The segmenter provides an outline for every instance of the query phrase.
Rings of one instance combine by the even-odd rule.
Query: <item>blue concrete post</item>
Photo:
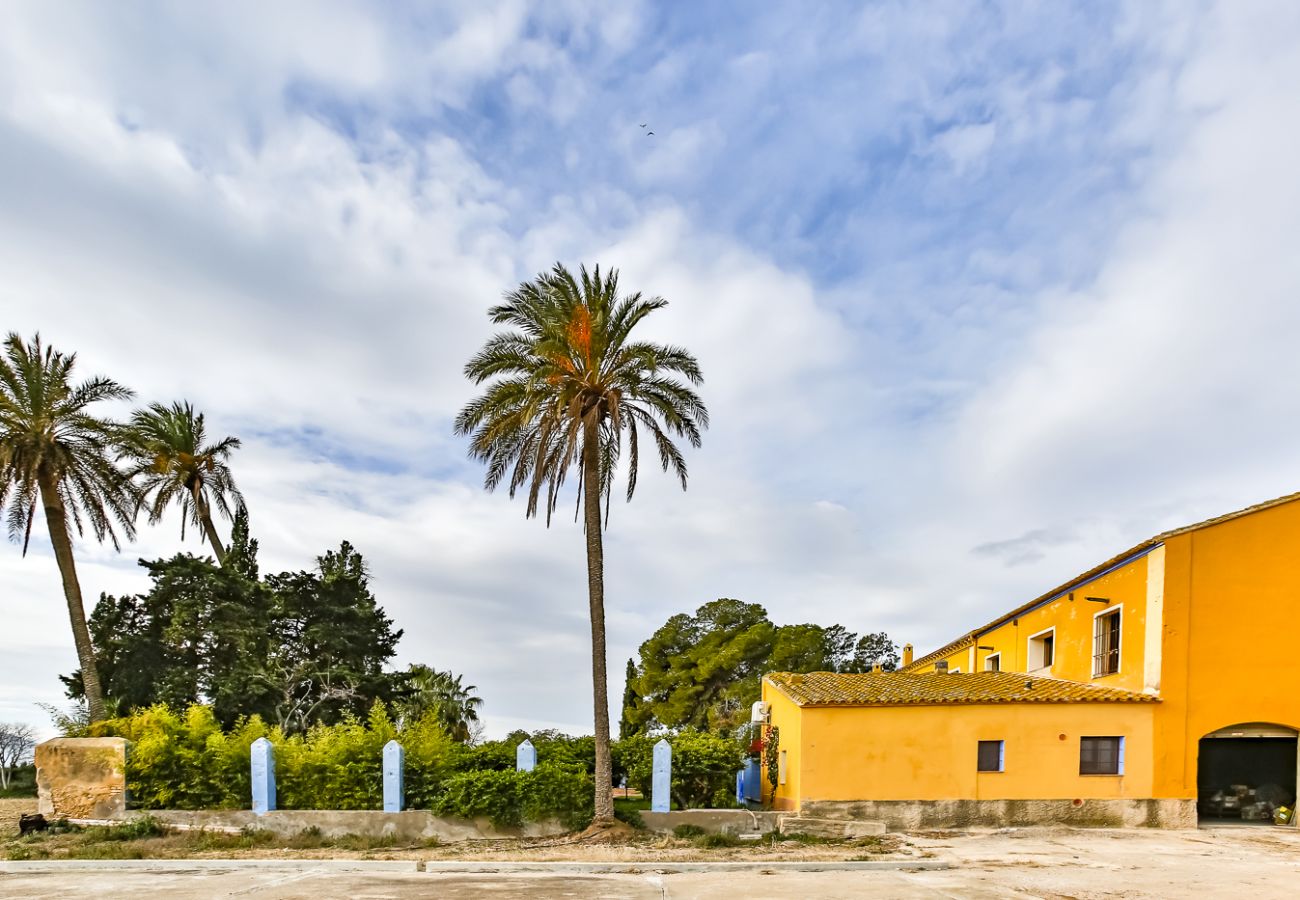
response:
[[[404,805],[404,748],[395,740],[391,740],[383,747],[383,808],[385,812],[401,812]]]
[[[276,809],[276,795],[274,749],[270,741],[263,737],[253,742],[251,746],[252,808],[255,815],[263,815]]]
[[[517,771],[526,772],[530,772],[535,769],[537,761],[537,753],[536,749],[529,739],[526,739],[517,746],[516,757],[516,765]]]
[[[670,808],[671,764],[671,748],[666,739],[662,739],[654,745],[653,752],[652,785],[652,797],[651,812],[668,812]]]

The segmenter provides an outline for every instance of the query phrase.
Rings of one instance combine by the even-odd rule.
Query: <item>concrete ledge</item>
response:
[[[780,831],[784,834],[803,834],[832,839],[849,839],[883,835],[888,831],[884,822],[850,819],[818,818],[791,816],[782,816],[780,820]]]
[[[498,828],[485,818],[472,820],[437,816],[428,811],[418,810],[390,813],[377,810],[336,811],[322,810],[277,810],[258,816],[250,810],[207,810],[195,811],[156,810],[129,813],[127,817],[150,816],[163,824],[183,830],[207,829],[224,831],[248,829],[262,829],[288,838],[309,829],[317,829],[325,838],[353,835],[408,841],[430,840],[453,841],[518,837],[545,837],[567,833],[568,829],[556,820],[527,824],[520,828]]]
[[[749,861],[689,862],[617,861],[597,863],[573,862],[547,862],[427,861],[423,870],[429,874],[463,874],[474,873],[497,874],[531,873],[572,874],[640,874],[708,872],[799,872],[947,870],[953,867],[951,861],[926,860],[816,861]]]
[[[778,830],[780,814],[768,811],[752,811],[745,809],[691,809],[666,812],[653,812],[641,811],[641,818],[647,829],[659,833],[670,833],[680,825],[693,825],[712,833],[723,833],[735,835],[746,833],[765,833]]]
[[[245,870],[273,871],[388,872],[417,872],[422,869],[419,861],[400,860],[274,859],[246,859],[230,860],[208,859],[133,859],[111,860],[78,859],[67,860],[0,861],[0,874],[36,874],[81,871],[114,870],[168,872],[221,872]]]
[[[1028,800],[828,801],[809,801],[802,804],[800,812],[802,817],[882,822],[892,831],[985,827],[1063,825],[1079,827],[1193,829],[1197,827],[1196,801],[1176,799],[1035,799]]]

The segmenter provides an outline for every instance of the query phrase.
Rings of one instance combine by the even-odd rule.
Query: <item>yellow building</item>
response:
[[[772,805],[810,815],[850,815],[883,820],[896,827],[1048,821],[1189,827],[1201,816],[1261,817],[1266,808],[1295,802],[1300,689],[1300,493],[1154,537],[922,657],[914,659],[908,646],[900,673],[768,675],[762,693],[778,735],[779,774]]]

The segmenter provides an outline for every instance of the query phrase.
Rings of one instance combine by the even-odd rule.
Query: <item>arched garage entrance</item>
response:
[[[1268,723],[1244,723],[1221,729],[1206,735],[1199,742],[1198,769],[1198,814],[1202,821],[1236,821],[1272,823],[1273,809],[1282,804],[1292,808],[1296,798],[1298,749],[1296,729]]]

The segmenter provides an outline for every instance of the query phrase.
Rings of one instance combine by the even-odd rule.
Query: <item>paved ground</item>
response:
[[[177,898],[243,897],[318,900],[329,897],[382,898],[464,898],[488,895],[504,898],[703,898],[854,898],[858,897],[947,898],[1039,897],[1046,898],[1239,897],[1300,897],[1300,832],[1268,828],[1236,828],[1182,833],[1029,829],[976,833],[915,835],[910,838],[953,868],[928,871],[878,871],[774,872],[758,864],[752,870],[670,874],[435,874],[414,871],[348,872],[309,867],[297,870],[231,869],[150,872],[124,869],[71,870],[48,874],[0,872],[0,898],[71,896],[87,898]]]

